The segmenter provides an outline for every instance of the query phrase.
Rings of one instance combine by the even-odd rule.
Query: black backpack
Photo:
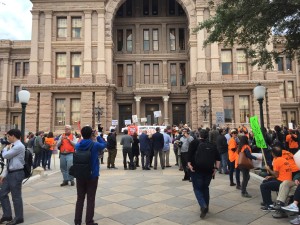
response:
[[[215,165],[215,154],[216,154],[214,145],[212,144],[213,143],[200,141],[197,148],[195,155],[195,163],[196,169],[197,169],[201,171],[207,171],[209,172],[213,170]]]
[[[93,148],[94,144],[94,142],[92,142],[89,146],[88,150],[87,151],[83,151],[79,149],[74,153],[73,158],[73,165],[70,167],[69,172],[70,175],[76,177],[74,178],[83,179],[88,179],[90,178],[92,174],[91,155],[91,149]]]
[[[32,174],[33,164],[33,157],[31,152],[26,148],[25,147],[25,151],[24,160],[25,162],[23,170],[24,170],[25,177],[24,178],[24,179],[28,178],[27,179],[23,184],[30,178]]]

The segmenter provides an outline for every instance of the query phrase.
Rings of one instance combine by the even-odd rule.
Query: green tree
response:
[[[246,50],[247,56],[252,59],[252,64],[261,67],[265,64],[267,69],[273,68],[272,59],[278,60],[279,54],[285,54],[290,57],[297,56],[299,60],[300,34],[300,0],[228,0],[218,1],[209,1],[209,8],[216,11],[214,16],[198,25],[194,32],[204,29],[208,30],[208,36],[204,43],[204,46],[216,42],[224,43],[225,46],[232,46],[236,44],[243,46]],[[277,49],[267,49],[267,45],[271,42],[281,44],[285,47],[281,50]]]

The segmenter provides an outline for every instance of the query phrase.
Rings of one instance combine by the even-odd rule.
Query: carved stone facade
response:
[[[147,118],[148,123],[170,124],[187,123],[194,129],[202,125],[228,124],[232,127],[248,122],[249,116],[259,115],[259,106],[253,95],[253,89],[259,82],[267,88],[264,104],[265,127],[273,127],[278,124],[299,123],[300,80],[298,63],[282,55],[282,61],[271,72],[251,66],[249,60],[243,60],[242,49],[238,46],[228,49],[217,43],[203,48],[203,42],[207,35],[204,30],[193,34],[193,29],[200,22],[210,17],[214,12],[208,10],[208,1],[198,0],[161,0],[157,1],[121,0],[65,0],[60,2],[48,0],[32,0],[32,41],[18,41],[0,40],[0,81],[1,93],[0,122],[1,132],[20,122],[21,107],[15,95],[21,86],[31,91],[31,97],[26,114],[26,131],[41,130],[59,132],[63,130],[64,124],[72,124],[75,130],[86,124],[96,126],[95,108],[99,101],[104,110],[100,121],[107,130],[111,125],[112,120],[118,120],[120,129],[126,119],[131,119],[131,115],[136,115],[140,118]],[[208,120],[204,122],[204,114],[202,110],[205,101],[209,107]],[[225,122],[221,124],[216,116],[221,114],[225,115]],[[155,119],[152,111],[161,111],[162,117]],[[281,48],[277,42],[269,48]]]

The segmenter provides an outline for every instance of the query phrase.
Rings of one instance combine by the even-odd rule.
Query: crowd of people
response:
[[[272,217],[277,218],[284,218],[288,217],[287,211],[298,212],[298,216],[291,220],[291,224],[300,224],[299,202],[300,198],[300,172],[294,157],[298,151],[300,144],[300,128],[293,130],[275,126],[273,131],[266,129],[263,133],[267,146],[266,150],[257,147],[253,133],[249,132],[247,127],[243,125],[238,128],[220,127],[213,125],[211,129],[201,127],[196,130],[192,130],[186,124],[180,127],[167,125],[163,131],[158,126],[153,134],[143,130],[139,136],[135,131],[131,136],[126,128],[119,143],[122,147],[123,165],[124,170],[134,170],[140,166],[144,170],[157,170],[159,165],[162,170],[172,166],[169,158],[172,144],[176,160],[175,164],[183,175],[182,181],[188,181],[192,182],[194,193],[200,207],[200,217],[204,218],[209,211],[209,185],[217,172],[228,176],[229,185],[241,191],[241,197],[249,198],[253,197],[247,192],[247,187],[250,176],[250,169],[243,167],[239,164],[239,158],[241,153],[251,160],[262,160],[266,171],[264,180],[260,186],[262,201],[261,209],[265,211],[276,210]],[[87,203],[86,224],[98,225],[93,221],[95,201],[95,197],[98,181],[100,164],[104,162],[104,150],[107,150],[107,169],[117,169],[115,161],[117,153],[117,135],[115,129],[111,129],[106,138],[103,138],[103,133],[88,126],[83,127],[80,133],[72,134],[72,126],[66,125],[64,133],[55,137],[51,131],[46,134],[42,130],[35,134],[29,133],[25,142],[28,149],[34,153],[34,159],[33,168],[41,167],[46,170],[51,170],[51,157],[58,149],[60,161],[60,168],[62,175],[62,182],[59,186],[75,186],[75,178],[68,172],[73,164],[73,154],[78,150],[91,151],[91,175],[86,179],[76,179],[77,197],[74,223],[82,224],[82,214],[85,196],[87,196]],[[7,169],[0,177],[0,182],[2,186],[0,190],[0,201],[2,205],[3,213],[0,223],[5,222],[9,224],[18,224],[24,222],[21,188],[24,175],[22,167],[24,163],[24,151],[25,147],[20,140],[20,130],[14,129],[7,132],[7,136],[1,140],[4,146],[2,157],[8,160]],[[16,216],[13,219],[8,196],[11,191]],[[278,192],[277,199],[273,202],[271,195],[272,191]],[[242,173],[242,181],[239,177]]]

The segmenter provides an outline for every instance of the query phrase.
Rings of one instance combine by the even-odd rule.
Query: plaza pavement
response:
[[[96,197],[95,216],[95,222],[102,225],[129,225],[133,224],[144,225],[150,225],[154,224],[165,225],[192,224],[223,225],[240,224],[265,225],[288,224],[290,218],[277,220],[272,218],[272,212],[264,212],[260,210],[260,206],[261,198],[259,188],[259,181],[251,177],[248,187],[248,192],[254,196],[250,199],[242,198],[239,191],[229,185],[228,175],[217,174],[215,180],[212,180],[210,190],[211,196],[210,207],[210,211],[204,219],[200,219],[199,215],[200,211],[192,189],[192,183],[180,180],[183,178],[183,172],[178,170],[178,166],[174,166],[175,162],[173,150],[170,155],[172,167],[161,170],[159,166],[158,170],[144,171],[139,167],[134,171],[122,169],[122,158],[121,149],[119,145],[116,163],[118,170],[106,169],[106,163],[101,165],[101,174],[99,181]],[[52,170],[46,172],[44,177],[36,176],[31,178],[23,187],[23,193],[25,224],[36,225],[54,225],[73,224],[76,198],[76,186],[59,187],[62,180],[62,176],[59,170],[59,162],[57,154],[56,157],[55,167],[52,159]],[[105,161],[107,158],[107,153],[105,153]]]

